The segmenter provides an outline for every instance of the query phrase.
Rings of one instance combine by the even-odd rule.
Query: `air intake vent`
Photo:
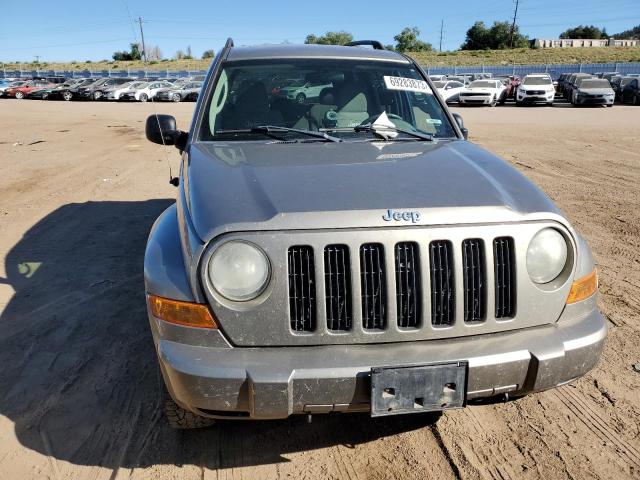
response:
[[[468,323],[480,322],[484,321],[485,317],[486,302],[485,297],[485,269],[484,246],[483,241],[479,239],[469,239],[463,241],[462,246],[463,261],[464,305],[464,321]]]
[[[453,251],[451,242],[445,240],[431,241],[429,248],[430,262],[431,296],[431,315],[432,325],[437,326],[445,326],[452,325],[454,320],[454,289],[453,266]]]
[[[419,327],[421,322],[420,273],[419,250],[418,244],[413,242],[402,242],[395,245],[396,300],[397,306],[397,326],[403,328],[415,328]]]
[[[495,318],[500,319],[506,319],[515,317],[516,301],[516,296],[514,243],[512,238],[508,237],[500,237],[494,239],[493,245],[494,259],[495,295]]]
[[[309,246],[294,246],[289,248],[288,253],[288,270],[290,314],[291,330],[298,332],[310,332],[315,330],[316,324],[316,299],[314,258],[313,249]]]
[[[386,285],[385,268],[384,249],[382,244],[374,243],[361,245],[360,251],[361,293],[362,307],[363,327],[366,329],[375,329],[384,330],[386,327]]]
[[[325,291],[327,328],[330,330],[341,330],[346,331],[351,330],[352,326],[351,283],[351,269],[349,251],[347,245],[328,245],[324,251],[325,283]]]

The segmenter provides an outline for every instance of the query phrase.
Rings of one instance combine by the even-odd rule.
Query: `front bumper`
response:
[[[579,105],[614,105],[615,96],[607,97],[588,97],[577,95],[575,103]]]
[[[466,96],[460,93],[459,99],[459,103],[463,104],[476,105],[491,105],[493,97],[490,95],[480,95]]]
[[[516,100],[521,103],[553,103],[555,96],[555,91],[545,93],[537,94],[525,94],[518,92],[516,96]]]
[[[583,375],[593,368],[600,357],[607,329],[603,318],[596,308],[595,297],[568,307],[557,323],[509,332],[450,339],[400,343],[360,345],[336,345],[305,347],[234,348],[227,343],[221,332],[174,326],[150,316],[150,321],[165,382],[171,395],[182,407],[201,415],[217,418],[242,418],[263,419],[284,418],[294,414],[342,411],[365,411],[370,409],[370,372],[372,367],[414,365],[461,361],[469,362],[466,400],[508,393],[519,395],[544,390],[566,383]]]

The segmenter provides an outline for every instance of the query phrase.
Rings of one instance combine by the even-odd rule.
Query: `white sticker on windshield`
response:
[[[426,81],[403,77],[387,76],[383,76],[387,89],[392,90],[410,91],[422,93],[432,93]]]

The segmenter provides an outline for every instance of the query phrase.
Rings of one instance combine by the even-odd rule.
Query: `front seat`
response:
[[[335,89],[331,87],[325,87],[320,92],[318,99],[319,103],[312,106],[305,116],[301,117],[294,126],[294,128],[316,130],[326,126],[324,121],[328,112],[337,109],[335,98]]]
[[[366,86],[357,81],[352,83],[345,83],[341,88],[337,90],[337,110],[335,118],[337,128],[352,128],[362,123],[370,117],[368,110],[368,103],[366,93]]]
[[[269,101],[265,85],[261,82],[256,81],[241,85],[237,98],[228,115],[223,115],[222,129],[228,130],[245,129],[268,124],[278,124],[282,122],[282,116],[275,112],[270,112]]]

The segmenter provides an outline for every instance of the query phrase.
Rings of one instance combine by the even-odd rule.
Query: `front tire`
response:
[[[490,104],[491,107],[496,107],[496,106],[498,102],[497,96],[495,94]]]
[[[172,95],[171,100],[174,102],[180,102],[181,100],[181,95],[176,93]]]
[[[17,91],[15,94],[15,98],[18,99],[24,99],[25,95],[25,93],[21,91]]]
[[[43,93],[41,98],[43,99],[41,100],[47,100],[49,96],[49,94],[47,93]]]
[[[147,102],[148,100],[148,95],[144,93],[141,93],[139,97],[139,101],[142,102]]]
[[[65,91],[64,93],[63,91],[62,97],[65,101],[69,101],[72,99],[73,95],[71,92],[67,91]]]
[[[164,409],[166,417],[170,427],[176,429],[193,429],[211,427],[215,422],[215,420],[210,418],[200,416],[193,413],[182,408],[171,399],[167,398],[165,401]]]
[[[306,102],[306,95],[303,93],[299,93],[296,97],[296,101],[301,104]]]
[[[98,99],[99,101],[102,96],[102,92],[100,91],[96,91],[92,93],[92,100],[97,101]]]

